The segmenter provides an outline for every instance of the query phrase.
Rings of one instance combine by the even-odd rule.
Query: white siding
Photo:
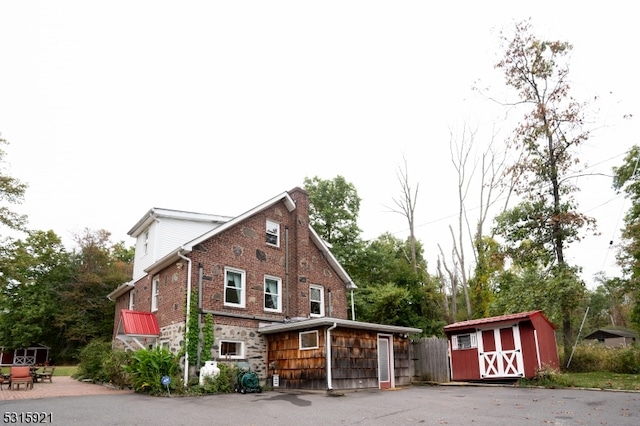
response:
[[[160,217],[148,227],[149,232],[148,249],[146,255],[144,247],[146,236],[146,231],[141,232],[137,238],[135,252],[133,279],[137,280],[145,275],[144,270],[168,254],[186,243],[207,232],[215,228],[220,225],[211,222],[193,221],[164,217]]]

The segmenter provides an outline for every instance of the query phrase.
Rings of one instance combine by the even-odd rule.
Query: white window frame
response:
[[[151,298],[151,312],[154,312],[158,310],[159,292],[159,281],[160,281],[159,277],[154,277],[152,281]]]
[[[219,352],[220,358],[225,359],[245,359],[245,346],[243,341],[232,340],[228,339],[223,339],[219,341]],[[223,348],[227,344],[231,344],[236,345],[236,349],[240,350],[234,355],[223,354]]]
[[[244,270],[229,267],[225,267],[224,282],[224,306],[243,308],[245,308],[246,294],[246,274]],[[238,274],[240,275],[240,295],[238,303],[234,302],[227,302],[227,290],[234,287],[229,287],[227,277],[229,273]]]
[[[149,239],[150,231],[148,230],[146,231],[145,231],[143,235],[143,239],[144,255],[148,254]]]
[[[278,277],[269,275],[264,275],[264,300],[263,307],[264,311],[269,312],[282,312],[282,279]],[[275,295],[276,299],[276,308],[270,308],[266,306],[267,298],[272,295]],[[267,281],[276,281],[276,293],[268,293],[267,288]]]
[[[309,299],[310,303],[309,307],[310,311],[310,317],[324,317],[325,315],[324,291],[324,287],[319,285],[310,284],[309,289]],[[311,308],[313,303],[319,303],[320,307],[320,314],[313,313]],[[319,290],[320,300],[316,300],[312,298],[313,290]]]
[[[299,349],[302,350],[307,350],[318,349],[319,347],[319,337],[317,329],[312,331],[307,331],[299,332]],[[315,346],[304,346],[303,343],[303,336],[310,335],[311,335],[314,334],[315,336]]]
[[[472,349],[477,348],[477,337],[476,333],[464,333],[460,334],[451,336],[452,350],[461,350]],[[460,342],[460,337],[465,337],[464,342]],[[468,344],[467,343],[466,337],[469,337]]]
[[[279,247],[280,245],[280,223],[272,220],[267,219],[265,229],[266,227],[266,244],[270,246]],[[269,241],[270,237],[275,239],[275,243]]]

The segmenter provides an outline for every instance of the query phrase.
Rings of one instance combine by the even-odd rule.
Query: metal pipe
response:
[[[202,308],[202,296],[203,274],[203,267],[200,262],[198,265],[199,270],[198,273],[198,305],[197,305],[199,313],[198,318],[198,330],[200,335],[202,331],[202,316],[200,315]],[[196,368],[198,371],[200,367],[201,355],[201,343],[199,338],[198,343],[198,358],[196,364]]]
[[[289,234],[289,230],[288,226],[285,226],[285,315],[287,319],[290,318],[290,312],[289,291]]]
[[[327,379],[327,386],[329,391],[333,390],[332,385],[332,375],[331,370],[332,372],[331,351],[331,331],[337,327],[337,323],[335,321],[332,326],[327,329],[326,334],[326,343],[325,341],[326,349],[326,357]]]
[[[187,269],[187,283],[186,306],[185,329],[185,335],[184,344],[185,349],[187,348],[189,332],[189,321],[188,321],[190,313],[191,285],[192,285],[191,281],[192,263],[190,259],[185,256],[181,253],[182,247],[178,252],[178,256],[187,261],[188,266]],[[187,387],[188,383],[188,357],[188,351],[185,350],[184,367],[184,372],[183,383],[184,387]]]

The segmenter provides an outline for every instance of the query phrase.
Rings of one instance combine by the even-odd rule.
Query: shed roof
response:
[[[600,329],[584,337],[584,339],[594,339],[617,338],[621,337],[630,338],[636,338],[638,337],[637,333],[629,330],[609,329]]]
[[[143,336],[156,337],[160,335],[159,326],[155,314],[148,312],[128,310],[122,309],[120,316],[120,321],[117,333],[132,336]]]
[[[261,334],[272,334],[290,331],[336,325],[343,328],[362,329],[390,333],[404,333],[409,334],[420,333],[423,331],[418,328],[369,323],[350,320],[327,317],[315,318],[276,324],[261,325],[258,331]]]
[[[485,326],[509,322],[531,319],[538,316],[544,319],[551,327],[555,329],[555,326],[546,318],[541,310],[537,310],[533,311],[523,312],[492,317],[470,320],[449,324],[443,328],[445,332],[469,328]]]

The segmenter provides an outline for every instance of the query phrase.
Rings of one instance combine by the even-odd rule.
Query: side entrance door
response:
[[[387,389],[393,387],[393,379],[394,375],[393,370],[393,354],[392,335],[384,335],[380,334],[378,337],[378,366],[379,388],[382,389]]]
[[[485,330],[479,330],[477,338],[481,378],[516,378],[524,376],[524,368],[522,356],[521,343],[518,324],[512,326]]]

